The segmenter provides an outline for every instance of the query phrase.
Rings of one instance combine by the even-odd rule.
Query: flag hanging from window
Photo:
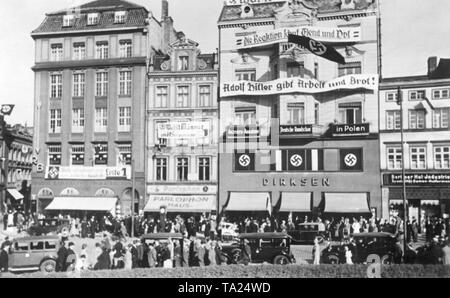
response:
[[[6,115],[11,115],[12,112],[14,107],[15,107],[15,105],[9,104],[5,104],[1,105],[1,111],[0,109],[1,114]]]
[[[338,52],[337,52],[335,48],[326,45],[319,41],[317,41],[308,37],[304,36],[295,35],[289,34],[288,38],[288,42],[297,44],[303,47],[315,55],[320,56],[328,60],[341,64],[345,64],[345,58]]]

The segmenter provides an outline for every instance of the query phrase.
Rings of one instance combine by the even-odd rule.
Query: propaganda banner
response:
[[[238,81],[221,83],[220,92],[220,97],[226,97],[247,95],[250,96],[273,95],[291,93],[302,93],[311,94],[328,92],[341,89],[363,89],[376,91],[378,88],[378,75],[374,74],[356,74],[354,75],[349,75],[337,78],[330,81],[320,81],[313,79],[307,79],[298,77],[288,78],[283,78],[272,81],[263,82],[245,81]]]
[[[131,179],[131,167],[70,167],[54,166],[50,166],[46,168],[45,179],[54,180],[96,180],[123,179]]]
[[[169,122],[167,123],[160,123],[157,125],[158,137],[160,139],[177,139],[200,138],[207,137],[209,133],[209,122]]]
[[[261,31],[248,35],[236,37],[236,49],[244,49],[265,46],[280,43],[287,43],[289,35],[294,35],[308,37],[321,42],[334,43],[352,43],[361,41],[361,27],[350,27],[352,28],[344,27],[340,28],[324,27],[318,27],[302,26],[304,27],[286,28],[282,28],[278,29]]]

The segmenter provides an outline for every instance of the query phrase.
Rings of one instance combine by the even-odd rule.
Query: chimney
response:
[[[164,21],[169,15],[169,5],[168,0],[162,0],[162,7],[161,14],[162,12],[161,21]]]
[[[428,60],[428,75],[430,75],[436,70],[438,61],[436,56],[432,56],[434,57],[429,57]]]

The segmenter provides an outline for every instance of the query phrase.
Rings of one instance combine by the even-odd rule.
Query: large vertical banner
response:
[[[363,152],[362,148],[357,148],[355,149],[341,149],[340,152],[340,169],[343,171],[362,171],[363,169]]]
[[[241,153],[235,152],[234,157],[235,162],[234,163],[234,170],[238,172],[239,171],[254,171],[255,169],[255,154],[247,151],[243,153]]]

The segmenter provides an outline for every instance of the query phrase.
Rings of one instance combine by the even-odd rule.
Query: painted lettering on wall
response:
[[[320,178],[314,177],[312,178],[263,178],[263,183],[261,184],[265,187],[273,186],[286,187],[306,187],[310,186],[315,187],[331,187],[331,182],[329,177],[324,177]]]

